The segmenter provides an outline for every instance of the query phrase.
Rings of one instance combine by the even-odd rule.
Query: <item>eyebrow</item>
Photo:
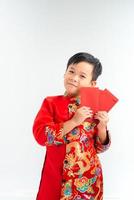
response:
[[[71,66],[70,69],[76,70],[75,69],[75,68]],[[84,72],[80,72],[83,74],[88,75]]]

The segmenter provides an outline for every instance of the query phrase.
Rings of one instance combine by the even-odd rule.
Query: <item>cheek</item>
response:
[[[69,79],[70,78],[66,75],[65,77],[64,75],[64,84],[67,84]]]
[[[81,80],[80,83],[81,88],[82,86],[85,87],[89,87],[90,85],[90,81],[85,80]]]
[[[70,78],[70,76],[66,74],[64,77],[64,81],[67,82]]]
[[[64,78],[65,81],[67,79],[67,75],[65,73]]]
[[[64,84],[65,86],[67,82],[65,78],[64,79]]]

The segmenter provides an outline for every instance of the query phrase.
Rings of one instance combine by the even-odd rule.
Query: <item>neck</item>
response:
[[[78,92],[77,94],[70,94],[66,92],[68,91],[65,91],[64,94],[64,96],[74,97],[75,98],[79,97],[79,96]]]

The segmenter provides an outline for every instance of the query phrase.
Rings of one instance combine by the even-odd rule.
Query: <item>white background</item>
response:
[[[74,54],[81,51],[89,52],[101,60],[103,67],[103,73],[98,80],[98,86],[101,88],[107,88],[119,98],[119,102],[109,113],[110,118],[109,127],[111,132],[112,142],[111,148],[100,156],[103,167],[104,179],[104,200],[117,200],[133,199],[134,160],[133,151],[133,142],[134,138],[133,125],[133,105],[134,99],[133,95],[134,73],[134,11],[134,0],[93,0],[95,1],[87,0],[47,0],[49,1],[41,0],[0,0],[0,200],[35,200],[39,185],[40,177],[45,155],[45,148],[37,144],[33,136],[32,131],[33,121],[45,97],[51,95],[64,94],[63,77],[68,59]]]

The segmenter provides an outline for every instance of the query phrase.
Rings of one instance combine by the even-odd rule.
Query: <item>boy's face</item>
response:
[[[79,94],[79,91],[80,87],[95,87],[96,83],[96,81],[92,81],[92,77],[93,67],[94,67],[93,65],[83,61],[76,64],[73,64],[69,65],[67,70],[64,75],[64,86],[68,95],[75,96]]]

